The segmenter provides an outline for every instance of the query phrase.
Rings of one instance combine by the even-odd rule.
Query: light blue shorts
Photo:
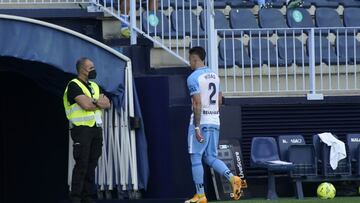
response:
[[[214,156],[216,157],[218,152],[217,150],[219,139],[219,125],[201,125],[200,127],[202,136],[204,137],[205,141],[201,144],[196,138],[194,125],[189,125],[188,134],[188,150],[190,154],[199,154],[201,155],[205,153],[205,156],[209,155]]]

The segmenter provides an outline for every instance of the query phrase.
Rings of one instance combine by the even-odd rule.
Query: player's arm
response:
[[[196,127],[200,127],[201,113],[201,98],[200,94],[194,94],[192,97],[192,105],[194,116],[194,126]]]

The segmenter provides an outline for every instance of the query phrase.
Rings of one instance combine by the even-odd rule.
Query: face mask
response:
[[[96,70],[91,70],[88,75],[88,79],[95,79],[97,75]]]

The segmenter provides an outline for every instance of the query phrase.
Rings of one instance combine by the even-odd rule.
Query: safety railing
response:
[[[268,93],[291,92],[307,92],[314,93],[318,92],[325,93],[331,91],[346,91],[359,90],[359,69],[356,67],[360,60],[360,42],[357,36],[359,28],[333,28],[281,29],[256,29],[248,30],[244,29],[234,30],[217,30],[218,38],[218,57],[219,73],[223,78],[223,89],[225,93]]]
[[[214,16],[213,3],[212,5],[213,0],[147,0],[143,1],[139,4],[137,1],[121,0],[97,0],[93,2],[102,9],[119,20],[120,20],[124,27],[129,27],[131,31],[131,40],[132,44],[135,44],[137,35],[141,35],[153,41],[154,44],[161,47],[186,64],[188,64],[187,51],[190,45],[194,40],[207,39],[209,31],[209,16]]]

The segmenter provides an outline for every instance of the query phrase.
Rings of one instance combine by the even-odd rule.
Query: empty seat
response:
[[[282,14],[279,10],[273,8],[270,8],[266,9],[261,9],[259,12],[259,21],[260,27],[265,28],[271,29],[284,28],[288,28],[288,26],[283,15]],[[281,29],[277,31],[277,35],[292,34],[293,32],[293,31],[282,29]],[[299,35],[299,30],[294,30],[295,34]]]
[[[251,11],[252,10],[244,9],[232,9],[229,14],[230,22],[231,27],[234,29],[259,29],[259,27],[256,18]],[[267,36],[267,33],[271,36],[273,32],[270,30],[266,30],[268,31],[251,31],[251,35],[254,36],[258,36],[260,32],[261,36]],[[245,30],[244,33],[249,34],[250,34],[249,30]]]
[[[290,171],[290,176],[295,179],[295,181],[296,195],[298,199],[302,199],[304,198],[302,185],[301,179],[303,178],[307,178],[308,179],[312,177],[316,177],[317,175],[317,160],[315,151],[313,145],[293,145],[289,147],[288,151],[288,155],[289,161],[293,163],[294,167],[294,169]]]
[[[312,18],[310,14],[306,9],[302,8],[298,8],[294,9],[288,9],[286,14],[287,18],[287,22],[290,28],[310,28],[315,27]]]
[[[173,7],[176,11],[176,9],[190,9],[188,8],[194,9],[198,7],[196,6],[200,5],[200,0],[198,1],[199,3],[198,5],[197,2],[196,0],[170,0],[170,4],[172,8]]]
[[[319,8],[322,7],[333,8],[337,8],[339,6],[339,2],[326,0],[312,0],[312,4]]]
[[[260,64],[265,64],[273,66],[284,66],[285,64],[285,60],[278,57],[277,55],[277,51],[275,45],[270,41],[266,39],[260,38],[252,38],[249,42],[249,51],[250,57],[254,60],[259,61]]]
[[[174,35],[174,33],[172,29],[169,30],[169,22],[168,18],[159,11],[144,11],[142,15],[142,26],[145,33],[147,33],[152,36],[161,36],[166,37],[170,35]],[[149,22],[148,17],[152,18]],[[157,18],[153,17],[156,16]]]
[[[229,4],[231,8],[251,8],[255,6],[254,2],[253,1],[245,0],[229,0],[228,3]]]
[[[293,169],[293,165],[291,163],[287,164],[283,163],[283,165],[280,161],[279,155],[275,139],[271,137],[255,137],[252,139],[251,150],[251,157],[250,162],[252,167],[256,167],[265,168],[268,170],[268,190],[267,199],[273,200],[278,198],[276,191],[275,180],[274,172],[282,172],[286,171],[287,172]]]
[[[354,0],[329,0],[327,1],[334,2],[338,2],[338,4],[343,6],[346,7],[355,7],[360,6],[360,1]]]
[[[360,27],[360,8],[345,8],[344,10],[343,17],[344,21],[344,25],[347,27]]]
[[[272,7],[275,8],[282,8],[285,4],[286,6],[286,0],[272,0]]]
[[[215,17],[214,21],[215,25],[215,29],[231,29],[229,25],[229,22],[223,12],[219,11],[220,10],[215,10]],[[202,25],[204,30],[206,31],[205,26],[206,28],[206,20],[204,11],[202,11],[200,15],[201,25]],[[232,32],[226,32],[226,31],[224,32],[226,36],[231,36],[232,34]],[[223,34],[222,32],[218,32],[219,35],[222,36],[223,36]]]
[[[249,67],[252,65],[257,67],[259,63],[255,61],[252,61],[247,51],[241,41],[236,39],[232,40],[233,39],[225,39],[220,41],[219,46],[219,54],[224,63],[226,62],[226,66],[232,66],[235,64],[241,68],[242,67]]]
[[[327,28],[336,27],[340,28],[344,26],[342,22],[340,17],[335,9],[329,8],[317,8],[315,14],[315,18],[316,26],[319,27],[323,27]],[[340,30],[334,29],[329,30],[334,33],[337,33],[337,30],[340,34],[344,33],[344,29],[338,29]]]
[[[349,155],[352,162],[356,167],[355,168],[356,175],[360,176],[360,134],[347,134],[346,139],[347,137],[347,144],[349,148]]]
[[[178,11],[173,11],[171,14],[171,21],[173,29],[177,32],[179,36],[184,36],[184,34],[187,36],[195,36],[204,37],[205,33],[201,26],[200,27],[200,22],[195,14],[190,10],[176,10]]]
[[[285,38],[279,38],[278,41],[278,45],[279,57],[285,60],[286,59],[289,65],[293,60],[296,64],[300,66],[304,65],[304,66],[309,64],[309,58],[305,51],[306,49],[300,40],[296,38],[291,37],[287,37],[285,41]]]
[[[326,37],[322,37],[316,36],[314,37],[315,41],[314,43],[315,49],[315,63],[319,64],[319,63],[323,62],[329,65],[330,64],[337,64],[339,59],[339,64],[345,64],[345,60],[344,59],[337,56],[336,53],[335,48]],[[307,41],[307,49],[308,53],[310,53],[310,49],[309,51],[310,46],[309,39]]]
[[[343,59],[349,63],[354,63],[355,60],[357,64],[358,63],[360,62],[360,42],[353,36],[340,36],[336,38],[336,43],[335,45],[338,49],[339,57]]]
[[[281,160],[288,161],[288,150],[290,146],[295,145],[304,145],[305,143],[304,137],[301,135],[280,135],[282,136],[278,136],[277,141],[278,141],[279,153]]]
[[[229,2],[229,0],[216,0],[212,3],[214,3],[214,8],[219,9],[224,9]],[[201,0],[199,0],[199,5],[204,8],[205,1]],[[197,0],[192,0],[195,1]]]

